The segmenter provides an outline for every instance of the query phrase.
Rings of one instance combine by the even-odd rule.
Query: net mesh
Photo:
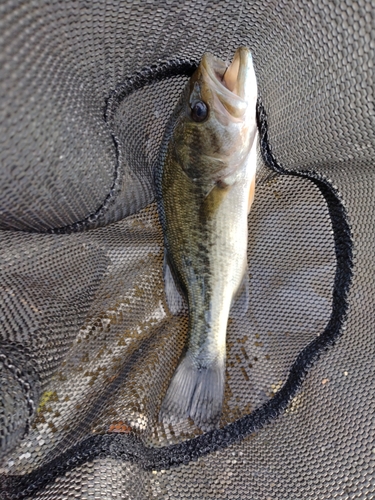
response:
[[[0,279],[0,492],[1,498],[62,498],[259,499],[369,499],[375,497],[374,464],[374,292],[374,85],[373,64],[375,8],[368,2],[299,1],[233,2],[39,2],[11,0],[0,5],[1,70],[0,75],[0,236],[1,242]],[[239,45],[247,45],[253,52],[261,100],[258,104],[259,143],[256,196],[249,218],[248,260],[250,276],[249,309],[245,316],[233,315],[228,324],[225,398],[219,429],[204,433],[191,422],[165,425],[158,420],[160,406],[187,339],[188,314],[171,315],[166,303],[163,280],[163,237],[154,200],[153,174],[164,129],[186,82],[204,52],[210,51],[228,62]]]

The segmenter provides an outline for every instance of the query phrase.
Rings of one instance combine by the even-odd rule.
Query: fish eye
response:
[[[206,104],[202,101],[196,101],[193,105],[191,109],[191,116],[193,120],[197,122],[201,122],[205,120],[208,114],[208,108]]]

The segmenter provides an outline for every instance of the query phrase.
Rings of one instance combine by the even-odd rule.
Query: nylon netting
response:
[[[74,498],[294,500],[303,499],[370,499],[375,497],[374,345],[374,124],[374,89],[375,7],[369,2],[297,1],[235,2],[39,2],[11,0],[0,5],[0,163],[0,322],[0,498],[70,499]],[[163,425],[158,418],[161,403],[187,339],[187,313],[172,316],[166,304],[163,281],[163,237],[156,209],[153,176],[164,129],[184,86],[205,51],[210,51],[228,62],[239,45],[247,45],[253,52],[259,88],[258,115],[259,140],[256,197],[248,219],[249,308],[245,316],[233,316],[228,324],[225,399],[219,429],[204,433],[192,423]]]

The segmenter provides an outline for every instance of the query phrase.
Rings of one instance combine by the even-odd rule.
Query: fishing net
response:
[[[1,322],[0,365],[0,496],[5,499],[210,499],[369,499],[375,497],[374,340],[374,240],[375,188],[374,91],[375,7],[370,2],[302,1],[237,2],[175,1],[8,1],[1,2],[0,236],[1,240],[0,318]],[[164,129],[185,84],[204,53],[208,51],[229,62],[237,46],[247,45],[253,53],[259,89],[257,112],[259,139],[255,202],[248,218],[249,235],[248,254],[250,289],[248,312],[229,319],[224,405],[219,428],[203,433],[192,421],[165,424],[159,421],[160,406],[187,340],[188,314],[172,315],[166,303],[163,280],[163,237],[157,214],[153,176]]]

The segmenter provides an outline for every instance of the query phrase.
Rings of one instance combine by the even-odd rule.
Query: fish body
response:
[[[191,418],[201,429],[209,429],[217,424],[220,417],[224,392],[227,324],[231,307],[237,295],[246,290],[248,277],[247,268],[247,218],[254,195],[256,161],[255,140],[257,132],[255,115],[257,88],[251,54],[247,48],[241,47],[236,51],[232,64],[227,68],[224,62],[210,54],[205,54],[198,68],[189,81],[167,127],[155,176],[159,215],[163,227],[165,251],[164,275],[167,298],[173,312],[178,309],[179,293],[186,297],[189,314],[189,338],[187,347],[172,378],[160,411],[160,419],[169,422]]]

